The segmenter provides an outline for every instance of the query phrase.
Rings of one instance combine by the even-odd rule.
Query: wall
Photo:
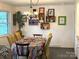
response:
[[[79,3],[77,3],[76,6],[76,16],[77,14],[76,19],[76,35],[78,35],[79,37]]]
[[[65,4],[62,4],[58,5],[40,5],[46,8],[46,10],[49,8],[55,8],[56,12],[56,21],[55,23],[51,23],[51,29],[49,30],[42,30],[40,29],[40,25],[32,26],[28,26],[28,24],[27,22],[25,28],[24,26],[24,31],[28,31],[24,34],[27,36],[32,36],[33,33],[42,33],[44,37],[47,37],[48,33],[51,32],[53,33],[53,38],[50,44],[50,46],[57,47],[66,47],[71,48],[69,47],[74,47],[74,41],[75,43],[74,39],[74,35],[75,37],[74,32],[74,26],[75,22],[74,24],[75,15],[74,14],[75,10],[75,6],[72,4],[67,4],[63,5]],[[10,6],[6,4],[0,3],[0,10],[3,10],[11,12],[11,14],[14,13],[15,9],[15,8],[12,7],[14,6]],[[67,25],[63,26],[59,26],[58,23],[58,18],[57,17],[59,16],[63,16],[63,15],[67,16]],[[0,45],[7,45],[8,46],[9,45],[7,40],[6,37],[0,37]],[[19,11],[23,11],[22,12],[27,10],[28,9],[29,11],[29,7],[16,7],[16,11],[21,10]],[[34,6],[34,8],[38,9],[40,6]],[[11,20],[12,20],[11,18],[9,23],[12,24]]]
[[[13,27],[12,24],[12,16],[11,16],[14,12],[14,11],[13,7],[8,5],[9,4],[5,4],[0,2],[0,10],[3,11],[8,11],[9,13],[10,18],[9,19],[9,23],[10,31],[8,32],[11,32]],[[9,46],[9,44],[7,39],[4,35],[3,37],[0,37],[0,45],[4,45]]]
[[[76,8],[75,9],[76,11],[75,16],[76,14],[75,19],[76,19],[75,24],[75,53],[77,57],[78,53],[77,52],[79,51],[77,51],[79,43],[79,39],[78,41],[79,37],[79,0],[76,0]]]
[[[47,37],[48,33],[51,32],[53,33],[53,38],[50,44],[50,46],[57,47],[65,47],[70,48],[74,47],[74,41],[75,43],[74,39],[75,41],[75,34],[74,33],[75,29],[74,31],[75,26],[73,25],[75,25],[74,20],[75,22],[74,18],[75,20],[75,5],[73,4],[62,4],[58,5],[44,5],[38,6],[40,5],[36,6],[33,7],[37,9],[42,6],[43,8],[44,6],[47,12],[47,9],[52,8],[54,8],[56,13],[56,22],[54,23],[50,23],[51,25],[51,29],[49,30],[42,30],[40,29],[40,25],[33,26],[29,26],[27,22],[24,28],[25,30],[23,31],[28,31],[24,34],[27,36],[32,36],[33,33],[42,33],[44,37]],[[67,16],[67,25],[63,26],[65,25],[60,26],[59,24],[58,26],[58,16]],[[20,11],[23,12],[29,10],[29,7],[16,7],[16,11]]]

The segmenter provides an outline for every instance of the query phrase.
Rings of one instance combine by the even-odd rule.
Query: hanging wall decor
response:
[[[58,25],[66,25],[66,16],[58,16]]]
[[[39,14],[44,14],[45,12],[45,8],[44,7],[40,7],[39,10]]]
[[[39,10],[39,20],[40,22],[44,22],[45,20],[45,8],[44,7],[40,7]]]
[[[47,15],[46,18],[46,22],[55,22],[56,20],[55,13],[55,9],[48,9]]]
[[[55,9],[48,9],[48,16],[55,16]]]
[[[29,25],[38,25],[38,20],[35,18],[30,18],[29,21]]]
[[[56,21],[56,17],[54,16],[46,16],[46,22],[55,22]]]
[[[50,24],[48,23],[41,23],[40,27],[41,25],[41,29],[47,30],[50,29]]]

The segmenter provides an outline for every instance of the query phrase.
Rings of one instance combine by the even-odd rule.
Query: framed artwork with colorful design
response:
[[[38,19],[34,18],[30,18],[29,21],[29,25],[38,25],[39,22]]]
[[[40,27],[41,25],[41,29],[46,30],[50,29],[50,23],[41,23]]]
[[[54,16],[46,16],[46,22],[56,22],[56,17]]]

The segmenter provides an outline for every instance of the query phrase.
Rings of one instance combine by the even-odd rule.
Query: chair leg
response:
[[[47,59],[46,55],[44,53],[41,57],[41,59]]]
[[[28,59],[29,59],[29,56],[25,57]]]
[[[13,59],[19,59],[19,56],[17,54],[16,57]]]
[[[45,54],[44,59],[47,59],[47,56]]]
[[[18,56],[19,55],[14,55],[13,54],[12,59],[19,59]]]
[[[43,59],[41,54],[39,57],[39,59]]]

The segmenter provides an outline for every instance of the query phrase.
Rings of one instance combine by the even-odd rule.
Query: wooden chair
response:
[[[18,59],[19,59],[19,56],[24,56],[28,58],[26,59],[28,59],[29,55],[29,44],[20,44],[16,43],[16,50],[18,55]]]
[[[9,44],[10,44],[11,47],[12,44],[13,43],[17,40],[14,38],[14,35],[10,35],[8,36],[7,36]]]
[[[33,34],[34,37],[42,37],[42,34]]]
[[[20,40],[22,37],[19,31],[18,31],[14,33],[15,35],[17,40]]]
[[[13,34],[11,34],[12,38],[14,41],[15,43],[17,40],[17,39],[15,35]]]
[[[48,40],[44,47],[44,51],[43,49],[44,53],[44,59],[50,59],[49,56],[49,45],[51,41],[52,37],[52,33],[51,32],[48,36]]]

